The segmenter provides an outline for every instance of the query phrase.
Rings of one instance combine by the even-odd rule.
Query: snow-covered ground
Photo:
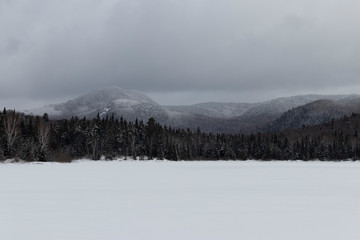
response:
[[[78,163],[64,164],[53,163],[39,164],[0,164],[0,240],[13,239],[108,239],[203,240],[219,239],[254,240],[306,240],[360,240],[360,162],[340,162],[334,163],[312,162],[195,162],[127,161],[97,162],[83,161]]]

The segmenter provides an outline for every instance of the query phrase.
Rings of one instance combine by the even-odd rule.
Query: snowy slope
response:
[[[96,240],[124,239],[129,240],[153,239],[160,240],[217,240],[221,239],[232,240],[244,239],[249,240],[323,240],[360,240],[360,162],[354,162],[220,162],[203,162],[123,161],[104,162],[100,161],[69,164],[48,163],[44,164],[0,164],[0,235],[2,240],[55,240],[60,239],[75,240],[79,239]]]
[[[155,118],[159,121],[165,121],[167,118],[167,114],[163,107],[158,104],[150,98],[143,94],[136,91],[124,90],[115,86],[111,86],[97,90],[61,104],[50,105],[40,108],[27,111],[35,115],[40,115],[47,112],[51,118],[69,118],[73,116],[92,118],[97,116],[98,112],[102,118],[103,117],[114,114],[115,117],[124,117],[125,119],[134,121],[136,118],[146,120],[151,117]]]

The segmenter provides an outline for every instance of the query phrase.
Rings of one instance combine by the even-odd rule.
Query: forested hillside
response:
[[[326,124],[296,129],[290,129],[279,132],[243,135],[212,134],[188,129],[175,129],[161,125],[151,118],[146,122],[136,120],[132,122],[112,117],[101,118],[99,114],[92,120],[74,117],[69,120],[49,120],[47,114],[41,117],[29,116],[5,109],[0,115],[0,156],[2,160],[12,158],[28,161],[67,161],[80,158],[90,158],[96,160],[101,158],[112,159],[122,156],[143,159],[196,160],[222,160],[234,159],[238,160],[253,159],[270,160],[274,159],[285,160],[304,160],[319,159],[324,160],[357,159],[360,154],[358,139],[358,134],[360,126],[360,116],[356,114]]]

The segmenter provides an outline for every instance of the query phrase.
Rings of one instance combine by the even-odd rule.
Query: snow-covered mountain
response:
[[[64,103],[50,105],[40,108],[30,110],[26,112],[36,115],[41,115],[45,112],[49,114],[50,118],[69,118],[73,116],[92,118],[97,116],[98,112],[102,118],[108,115],[113,115],[118,118],[123,117],[128,120],[134,121],[136,118],[141,119],[146,119],[153,117],[159,121],[163,122],[167,120],[168,116],[165,109],[150,98],[143,94],[137,91],[125,90],[115,86],[110,87],[107,87],[88,93],[72,100],[70,100]]]
[[[197,114],[213,118],[229,118],[242,115],[251,108],[257,105],[256,103],[229,103],[211,102],[206,103],[201,103],[192,105],[172,106],[165,106],[169,113],[169,114],[173,113],[190,114]]]
[[[122,117],[128,120],[134,121],[136,119],[147,121],[151,116],[161,123],[174,127],[195,129],[199,127],[202,131],[207,131],[229,133],[247,133],[255,131],[262,131],[274,128],[280,124],[286,125],[287,120],[280,122],[280,118],[284,119],[283,113],[289,115],[293,108],[294,109],[319,100],[329,100],[334,101],[338,104],[332,104],[331,111],[329,107],[324,107],[324,114],[329,117],[323,119],[342,117],[342,113],[348,113],[358,108],[352,107],[344,107],[350,105],[354,106],[360,104],[360,95],[305,95],[281,98],[275,99],[268,101],[256,103],[220,103],[216,102],[202,103],[184,106],[162,106],[141,92],[136,91],[124,90],[115,86],[99,89],[64,103],[50,105],[24,112],[36,115],[41,115],[48,112],[50,118],[69,118],[73,116],[92,118],[97,116],[98,112],[101,117],[113,115],[118,118]],[[316,112],[321,108],[312,108]],[[340,105],[342,110],[336,111]]]
[[[353,113],[360,113],[360,98],[355,96],[347,96],[336,100],[318,100],[290,110],[286,112],[279,118],[273,121],[264,127],[263,131],[276,131],[285,129],[290,128],[299,128],[303,126],[309,126],[329,122],[333,119],[338,119],[346,115],[350,115]]]
[[[178,127],[189,128],[193,125],[198,126],[205,131],[232,133],[246,133],[266,130],[265,126],[267,126],[271,123],[279,118],[286,112],[290,110],[318,100],[325,99],[342,102],[346,103],[360,101],[360,95],[301,95],[299,96],[285,97],[257,103],[205,103],[186,106],[167,106],[166,109],[171,112],[171,118]],[[338,117],[336,114],[334,118]]]
[[[360,95],[301,95],[299,96],[295,96],[275,99],[259,103],[251,108],[242,115],[233,118],[228,121],[230,121],[229,126],[234,126],[233,130],[240,129],[243,133],[255,132],[260,131],[261,132],[266,130],[265,126],[269,125],[271,123],[279,118],[286,112],[290,110],[318,100],[328,100],[337,101],[341,102],[348,103],[348,101],[355,101],[360,100]],[[335,115],[334,118],[338,118]]]

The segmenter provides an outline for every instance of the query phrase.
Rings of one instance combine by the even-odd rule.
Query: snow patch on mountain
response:
[[[141,102],[135,100],[129,99],[117,99],[113,101],[114,104],[118,106],[126,107],[130,107],[136,105],[141,104]]]

